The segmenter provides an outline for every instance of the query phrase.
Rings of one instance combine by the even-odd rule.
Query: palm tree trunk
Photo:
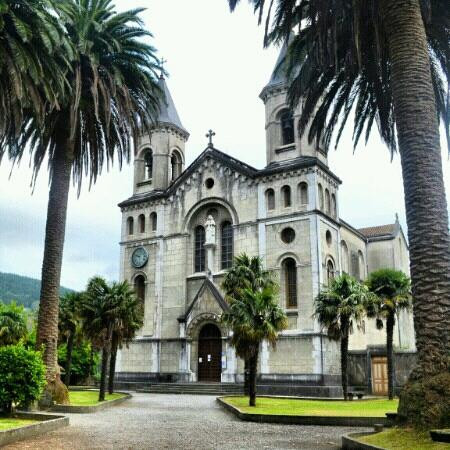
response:
[[[68,388],[70,384],[71,371],[72,357],[74,342],[75,334],[74,332],[70,332],[67,343],[67,356],[66,365],[65,372],[66,370],[65,377],[65,383]]]
[[[344,398],[346,402],[348,399],[348,353],[349,335],[348,328],[346,325],[344,329],[345,330],[340,342],[341,346],[341,370],[342,386]]]
[[[108,364],[109,359],[111,351],[111,343],[113,330],[111,324],[108,328],[107,334],[102,351],[101,377],[100,382],[99,397],[99,401],[104,401],[105,399],[106,383]]]
[[[383,0],[382,10],[391,61],[392,90],[403,176],[410,254],[410,262],[418,365],[410,378],[410,383],[425,382],[435,376],[449,374],[450,348],[449,338],[450,328],[450,243],[447,205],[444,187],[438,122],[430,69],[430,61],[419,0]],[[431,424],[434,419],[422,412],[427,410],[424,389],[421,397],[425,403],[417,403],[417,392],[412,406],[413,394],[406,393],[400,397],[399,415],[412,422]]]
[[[449,336],[450,328],[450,244],[447,205],[443,180],[439,130],[433,86],[431,81],[430,62],[419,0],[385,0],[383,10],[392,64],[392,88],[403,175],[410,254],[416,340],[420,371],[423,377],[437,374],[443,370],[450,352]]]
[[[258,362],[259,348],[256,348],[253,354],[249,359],[249,369],[250,373],[249,388],[249,406],[256,406],[256,388],[257,370]]]
[[[109,394],[112,394],[114,391],[114,383],[115,371],[116,361],[118,346],[118,338],[115,332],[113,335],[111,350],[110,363],[109,368],[108,389]]]
[[[394,312],[390,312],[387,318],[386,323],[386,337],[387,359],[388,383],[388,396],[391,401],[394,396],[394,365],[393,342],[393,336],[395,321],[395,317]]]
[[[246,357],[244,360],[244,394],[245,396],[249,396],[250,395],[249,386],[250,383],[249,382],[250,377],[249,370],[249,358]]]
[[[43,360],[46,367],[47,391],[44,397],[54,396],[55,386],[59,382],[59,376],[57,368],[58,316],[59,312],[59,291],[65,232],[68,198],[71,176],[72,162],[67,156],[66,148],[62,145],[56,151],[52,166],[52,172],[47,213],[44,254],[42,268],[40,301],[38,319],[36,345],[37,349],[43,348]]]

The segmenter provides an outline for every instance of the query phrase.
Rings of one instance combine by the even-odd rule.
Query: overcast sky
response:
[[[211,128],[217,133],[214,142],[217,148],[258,168],[265,167],[265,150],[264,105],[258,96],[271,74],[278,52],[276,48],[262,49],[262,29],[257,27],[256,21],[247,2],[243,2],[234,14],[230,14],[226,0],[198,0],[191,2],[180,0],[117,0],[118,9],[140,6],[148,8],[142,15],[148,28],[154,35],[153,43],[167,62],[166,67],[170,74],[168,84],[183,124],[191,135],[186,148],[187,164],[191,162],[206,148],[205,132]],[[74,188],[70,197],[61,285],[81,290],[90,276],[98,274],[112,280],[119,278],[120,212],[116,205],[132,194],[132,165],[119,172],[116,167],[102,175],[90,192],[84,187],[78,200]],[[368,146],[361,145],[353,155],[350,127],[343,137],[337,151],[329,150],[329,166],[343,181],[339,194],[341,217],[356,227],[392,223],[396,212],[405,228],[405,219],[401,171],[398,154],[391,164],[389,152],[380,141],[375,128]],[[33,196],[30,188],[31,172],[26,157],[20,168],[14,170],[8,180],[11,167],[5,159],[0,167],[0,270],[39,278],[42,259],[48,190],[48,173],[42,169]],[[450,186],[450,166],[446,153],[446,144],[442,139],[444,174],[448,194]]]

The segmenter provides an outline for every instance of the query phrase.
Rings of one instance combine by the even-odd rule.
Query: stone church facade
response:
[[[288,316],[289,327],[280,335],[276,350],[263,343],[260,355],[260,379],[269,382],[286,382],[322,386],[324,395],[330,392],[325,387],[339,385],[340,356],[338,343],[329,340],[313,316],[313,299],[331,278],[345,271],[362,280],[371,271],[381,267],[393,267],[408,272],[408,246],[398,221],[393,224],[357,230],[339,217],[339,188],[341,181],[328,166],[326,149],[310,144],[296,132],[301,106],[291,113],[286,102],[286,81],[280,70],[275,70],[260,96],[266,107],[267,165],[262,169],[256,169],[216,149],[210,132],[208,146],[189,167],[185,168],[185,146],[189,136],[180,120],[164,78],[159,79],[166,96],[158,121],[150,135],[142,135],[135,147],[134,195],[119,205],[122,212],[121,277],[131,282],[145,305],[144,325],[133,342],[118,355],[118,380],[193,382],[198,381],[239,382],[243,381],[243,362],[237,358],[230,344],[230,334],[220,321],[221,314],[227,307],[220,285],[233,257],[243,252],[261,257],[266,268],[274,272],[280,283],[279,301]],[[351,336],[351,349],[364,352],[371,346],[382,346],[386,336],[367,321],[363,329]],[[397,322],[395,346],[414,350],[414,334],[410,314],[404,313]]]

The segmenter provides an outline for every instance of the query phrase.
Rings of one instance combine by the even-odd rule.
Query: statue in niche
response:
[[[216,229],[216,225],[214,219],[212,215],[208,215],[205,224],[205,245],[208,245],[215,244]]]

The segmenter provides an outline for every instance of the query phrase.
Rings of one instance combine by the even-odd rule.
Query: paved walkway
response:
[[[4,448],[9,449],[156,449],[210,450],[215,449],[300,449],[304,450],[331,449],[340,449],[341,434],[356,430],[348,428],[261,424],[240,421],[221,409],[217,404],[214,397],[203,396],[153,394],[134,394],[132,399],[122,404],[94,414],[70,414],[70,426],[32,440],[25,440]]]

